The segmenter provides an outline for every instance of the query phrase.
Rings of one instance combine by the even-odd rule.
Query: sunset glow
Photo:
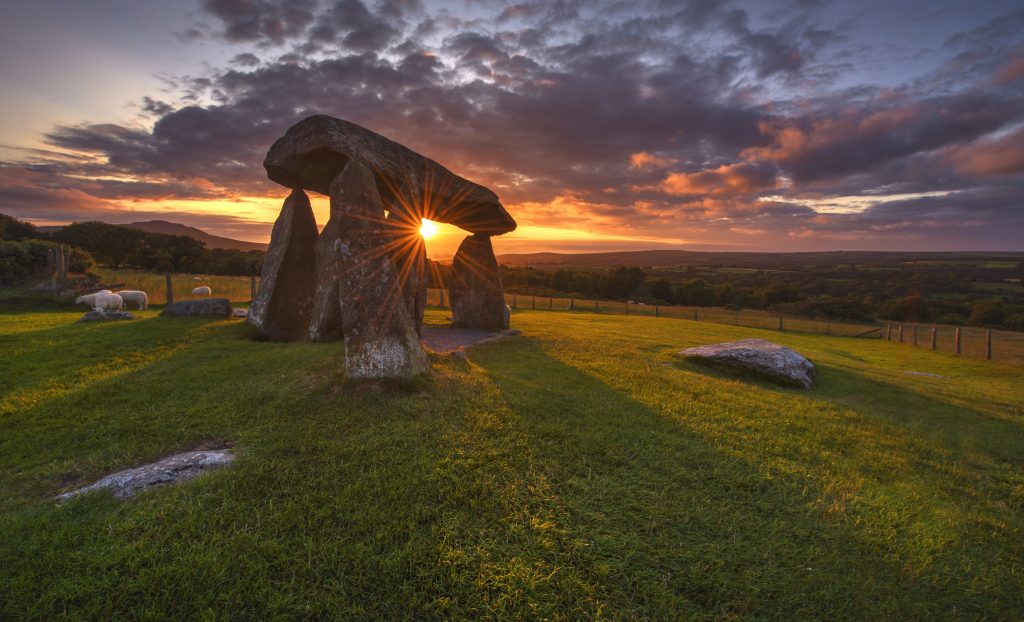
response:
[[[665,248],[782,251],[813,250],[1020,250],[1024,242],[1024,16],[1014,2],[887,4],[866,12],[853,2],[579,3],[559,12],[560,3],[367,2],[298,4],[271,0],[255,3],[118,3],[109,16],[85,3],[5,3],[0,9],[0,73],[9,87],[0,95],[0,212],[39,224],[170,220],[236,239],[266,242],[288,189],[270,183],[261,164],[271,143],[301,118],[318,113],[341,117],[395,140],[496,193],[520,227],[493,241],[498,252]],[[466,232],[425,221],[420,234],[438,256],[450,256]],[[330,217],[327,198],[310,194],[319,227]]]
[[[437,224],[430,220],[424,218],[422,219],[419,231],[421,236],[425,239],[432,239],[438,232]]]

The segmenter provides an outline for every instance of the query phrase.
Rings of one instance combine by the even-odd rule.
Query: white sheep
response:
[[[207,296],[212,295],[212,289],[208,286],[200,286],[192,290],[192,295],[205,295]]]
[[[116,293],[124,300],[126,304],[136,304],[139,310],[145,310],[148,306],[148,298],[146,292],[135,290],[123,290]]]
[[[94,293],[77,297],[74,304],[86,304],[91,307],[95,305],[95,301],[97,297],[102,295],[111,294],[111,290],[104,289]]]
[[[116,311],[121,310],[124,306],[124,302],[121,296],[111,293],[109,294],[102,294],[97,296],[94,303],[94,309],[97,311]]]

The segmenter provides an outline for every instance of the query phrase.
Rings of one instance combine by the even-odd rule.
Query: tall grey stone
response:
[[[461,326],[491,330],[502,330],[508,328],[508,318],[498,266],[489,235],[475,234],[465,238],[458,249],[452,264],[449,290],[453,321]]]
[[[409,378],[427,370],[429,361],[422,348],[414,322],[410,315],[388,244],[391,233],[385,220],[384,207],[372,172],[357,160],[350,160],[330,185],[332,219],[337,219],[338,236],[335,248],[341,265],[341,276],[338,281],[347,377],[353,379]]]
[[[388,244],[392,260],[397,272],[407,308],[419,334],[422,334],[422,324],[426,303],[428,281],[426,247],[419,230],[422,224],[421,218],[397,206],[391,206],[387,221],[390,226],[390,237]]]
[[[315,243],[315,282],[312,308],[308,332],[311,340],[315,342],[324,342],[337,341],[343,339],[340,292],[340,279],[345,268],[341,251],[343,245],[341,224],[344,217],[336,214],[338,203],[331,201],[331,217]]]
[[[250,306],[247,322],[258,327],[265,338],[276,341],[299,341],[307,337],[315,278],[314,246],[318,237],[316,224],[308,197],[301,189],[294,189],[285,202],[273,228],[270,245],[264,259],[257,296]]]

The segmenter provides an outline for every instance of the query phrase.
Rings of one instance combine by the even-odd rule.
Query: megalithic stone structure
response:
[[[263,164],[270,179],[294,190],[277,221],[265,264],[263,282],[248,316],[270,339],[328,341],[345,339],[347,375],[352,378],[407,378],[426,370],[427,360],[418,339],[425,307],[428,279],[425,246],[418,233],[423,218],[456,225],[473,233],[463,243],[456,258],[451,296],[454,318],[465,325],[494,329],[507,327],[508,318],[490,237],[513,231],[517,225],[492,191],[452,173],[436,162],[378,134],[344,120],[316,114],[292,126],[270,149]],[[304,189],[331,196],[331,219],[318,237]]]
[[[303,190],[295,189],[285,201],[281,212],[274,225],[270,244],[264,259],[257,296],[250,306],[247,322],[258,327],[265,338],[275,341],[294,341],[304,339],[308,329],[314,280],[312,268],[314,261],[313,250],[318,233],[310,202]]]
[[[342,274],[338,280],[347,377],[355,379],[401,378],[412,377],[427,370],[429,362],[419,340],[419,336],[406,304],[399,277],[387,247],[388,234],[383,205],[372,172],[358,161],[350,160],[329,187],[333,217],[337,219],[339,235],[335,249],[342,265]]]
[[[450,297],[453,321],[462,326],[492,330],[500,330],[508,328],[508,316],[499,272],[490,237],[482,234],[474,234],[464,239],[457,251],[452,264],[450,290]]]

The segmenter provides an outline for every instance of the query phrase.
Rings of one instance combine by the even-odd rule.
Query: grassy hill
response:
[[[139,321],[101,325],[74,324],[81,312],[0,313],[0,534],[0,619],[104,618],[587,619],[1019,619],[1024,616],[1024,369],[868,340],[777,332],[668,319],[522,311],[512,317],[522,336],[474,348],[467,358],[436,356],[432,378],[392,392],[358,391],[339,385],[342,345],[256,343],[240,321],[158,318],[152,309]],[[759,335],[797,348],[818,364],[818,383],[810,392],[788,389],[679,362],[671,355],[685,346]],[[52,496],[122,468],[205,443],[231,443],[239,457],[234,466],[183,485],[153,490],[125,503],[99,493],[56,506]],[[441,324],[446,311],[429,311],[428,321]]]

